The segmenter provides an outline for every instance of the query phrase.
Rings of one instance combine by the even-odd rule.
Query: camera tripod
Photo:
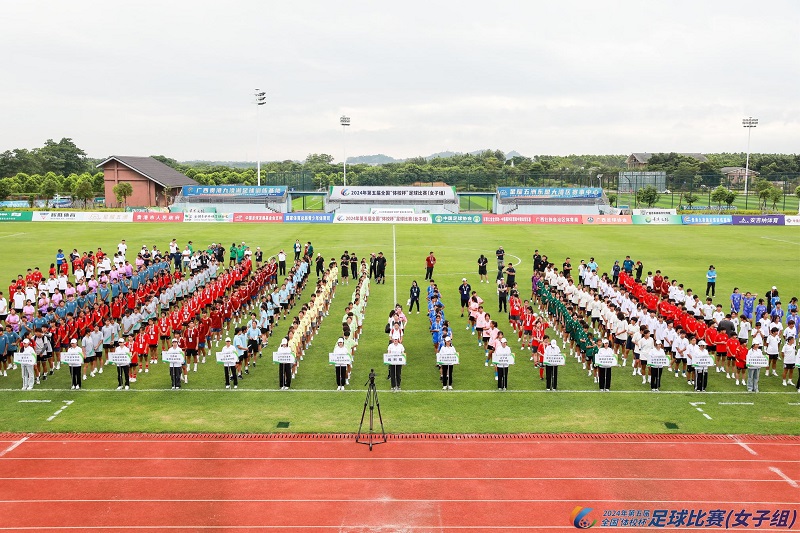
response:
[[[382,420],[381,412],[375,382],[375,374],[374,369],[371,369],[368,380],[365,384],[368,388],[366,396],[360,424],[356,438],[357,443],[365,444],[369,446],[370,452],[375,444],[385,443],[387,439]],[[377,435],[374,426],[374,411],[376,408],[380,425],[380,437],[376,440]],[[369,427],[368,432],[362,431],[366,414],[367,408],[369,408]]]

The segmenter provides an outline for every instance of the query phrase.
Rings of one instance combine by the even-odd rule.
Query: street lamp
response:
[[[758,119],[750,117],[742,120],[743,127],[748,129],[748,139],[746,160],[744,192],[746,205],[747,205],[748,189],[749,163],[750,151],[750,141],[751,133],[752,129],[756,127],[758,123]]]
[[[259,110],[261,106],[265,105],[266,101],[266,93],[259,89],[255,89],[255,94],[257,109],[257,151],[257,182],[258,186],[261,186],[260,149],[260,131]]]
[[[346,146],[345,135],[346,127],[350,125],[350,117],[343,115],[340,118],[340,123],[343,128],[343,150],[344,154],[343,161],[343,185],[346,186]]]

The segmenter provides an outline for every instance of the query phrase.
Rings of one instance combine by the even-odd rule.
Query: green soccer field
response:
[[[547,393],[527,355],[516,349],[517,363],[510,371],[508,392],[497,392],[492,368],[483,367],[484,355],[460,315],[457,287],[464,276],[495,311],[496,295],[489,285],[478,283],[476,259],[483,252],[494,266],[494,251],[501,243],[516,266],[524,295],[529,286],[533,250],[538,249],[559,265],[569,255],[575,263],[593,256],[604,272],[627,254],[644,263],[645,271],[659,269],[700,293],[705,289],[705,271],[712,262],[719,272],[716,300],[726,305],[733,286],[761,294],[776,284],[784,300],[799,293],[800,233],[795,227],[581,226],[430,226],[249,224],[140,224],[10,223],[0,226],[0,279],[6,293],[8,282],[31,265],[47,269],[58,250],[114,249],[122,237],[133,251],[144,244],[165,249],[172,238],[197,244],[243,242],[271,253],[281,248],[289,250],[295,239],[311,242],[327,258],[340,256],[345,249],[356,252],[359,258],[382,251],[388,258],[386,285],[373,285],[350,386],[346,392],[336,392],[333,368],[327,365],[327,356],[341,332],[341,315],[354,285],[338,287],[332,310],[302,362],[291,392],[278,392],[276,368],[269,362],[277,341],[274,337],[259,363],[234,391],[225,390],[222,368],[209,362],[201,366],[182,391],[170,391],[167,367],[160,363],[141,376],[130,392],[117,391],[114,367],[84,382],[84,391],[70,392],[68,372],[64,368],[32,391],[22,391],[19,369],[0,379],[0,431],[305,432],[355,432],[364,405],[365,383],[369,369],[375,367],[382,411],[387,432],[448,432],[471,433],[534,432],[749,433],[790,434],[800,433],[800,394],[782,386],[779,378],[761,378],[761,394],[748,394],[722,374],[710,373],[708,394],[694,394],[683,380],[665,374],[661,394],[652,394],[628,368],[615,369],[611,394],[600,394],[591,380],[571,356],[559,374],[559,393]],[[410,364],[403,370],[403,393],[390,393],[382,358],[386,345],[384,326],[394,302],[405,304],[412,279],[424,285],[424,257],[433,249],[438,260],[434,275],[444,295],[446,316],[454,329],[454,344],[461,354],[461,365],[454,370],[454,391],[442,391],[425,315],[410,314],[404,342]],[[281,321],[275,332],[284,334],[288,326]],[[507,319],[501,319],[501,328],[508,332]]]

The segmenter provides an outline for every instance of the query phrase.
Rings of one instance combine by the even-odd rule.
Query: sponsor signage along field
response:
[[[233,221],[233,213],[204,213],[188,212],[184,214],[183,222],[194,222],[207,223],[220,222],[225,223]]]
[[[483,224],[582,224],[582,215],[539,215],[531,214],[527,215],[523,214],[519,215],[493,215],[487,214],[483,216]]]
[[[682,217],[678,215],[638,215],[634,214],[632,217],[633,224],[640,225],[678,225],[682,224]]]
[[[431,216],[433,224],[482,224],[482,214],[437,214]]]
[[[431,216],[427,214],[386,215],[368,214],[337,214],[334,218],[334,223],[376,223],[399,224],[431,224]]]
[[[334,218],[334,213],[283,213],[283,223],[332,223]]]
[[[233,222],[250,223],[282,223],[284,220],[284,215],[281,213],[233,213]]]
[[[85,220],[89,222],[133,222],[133,212],[89,212],[85,214]]]
[[[768,225],[784,225],[785,222],[784,215],[732,215],[732,225],[757,225],[761,226]]]
[[[732,215],[682,215],[682,223],[686,225],[732,225]]]
[[[582,224],[609,225],[632,224],[632,219],[630,215],[582,215]]]
[[[788,215],[784,217],[784,221],[785,225],[789,226],[793,226],[800,225],[800,215],[794,216],[793,216]]]
[[[184,218],[184,213],[162,213],[140,212],[133,212],[133,222],[149,222],[170,223],[183,222]]]
[[[501,199],[566,199],[589,198],[600,198],[602,195],[602,189],[595,187],[558,188],[552,187],[498,187],[498,194]]]
[[[0,221],[10,222],[19,221],[31,221],[32,219],[33,212],[28,211],[18,212],[4,211],[0,211]]]

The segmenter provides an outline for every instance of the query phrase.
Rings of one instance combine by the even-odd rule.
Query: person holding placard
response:
[[[599,389],[606,392],[610,391],[611,383],[611,375],[613,366],[615,366],[616,359],[616,355],[614,351],[610,346],[609,338],[602,338],[602,345],[598,350],[595,360],[598,368],[599,385]]]
[[[669,365],[669,357],[665,351],[663,345],[663,341],[657,340],[654,347],[648,352],[648,364],[650,368],[651,391],[656,392],[660,392],[661,379],[664,367]]]
[[[695,390],[698,392],[705,392],[708,381],[708,367],[712,365],[714,361],[707,349],[707,344],[703,339],[697,343],[697,348],[693,356],[693,360],[692,364],[695,374]]]
[[[758,386],[761,366],[753,366],[749,360],[747,363],[747,388],[748,392],[759,392]],[[756,358],[761,359],[765,357],[761,349],[761,342],[760,338],[754,339],[750,350],[747,355],[747,359]]]
[[[172,390],[177,390],[181,388],[182,369],[184,362],[184,351],[179,347],[179,338],[173,338],[171,342],[171,347],[161,355],[164,360],[164,355],[168,355],[169,370],[171,379]]]
[[[444,344],[439,349],[437,359],[440,363],[441,371],[441,378],[443,386],[443,390],[452,390],[453,368],[458,355],[455,349],[452,345],[452,338],[448,335],[443,338]]]
[[[332,353],[338,356],[334,364],[335,366],[335,374],[337,387],[337,391],[344,391],[346,383],[348,362],[350,359],[350,350],[346,347],[344,338],[337,338],[337,343]]]
[[[71,389],[76,390],[81,388],[81,367],[83,363],[83,351],[79,348],[77,339],[72,338],[70,342],[70,346],[66,352],[62,354],[62,360],[65,359],[69,367],[71,378]]]
[[[507,344],[507,339],[503,336],[501,336],[496,345],[492,355],[493,362],[495,363],[497,375],[498,389],[504,391],[507,389],[508,370],[512,353],[510,348]]]
[[[561,356],[562,354],[555,339],[553,339],[545,349],[546,391],[553,391],[557,390],[558,374],[558,367],[559,365],[547,362],[547,358],[554,356]]]
[[[28,338],[24,338],[22,342],[22,349],[19,353],[20,359],[13,360],[20,366],[23,383],[22,390],[32,390],[35,381],[34,372],[34,368],[36,361],[36,353]],[[24,361],[22,358],[24,355]]]
[[[402,364],[389,364],[389,377],[392,391],[398,392],[401,391],[401,384]],[[400,338],[393,338],[391,344],[387,347],[387,355],[404,355],[405,351],[404,347],[400,342]]]
[[[220,353],[222,356],[222,363],[224,367],[225,381],[225,389],[231,389],[231,380],[233,383],[233,388],[238,390],[238,373],[236,367],[238,360],[238,353],[236,349],[232,344],[232,341],[230,337],[226,337],[224,346],[222,348]]]
[[[130,382],[130,371],[131,353],[125,342],[116,341],[115,344],[114,357],[117,368],[118,385],[117,390],[123,390],[121,389],[129,390]],[[127,341],[129,337],[125,337],[125,341]]]
[[[293,362],[283,363],[285,362],[279,362],[279,384],[280,390],[287,390],[290,388],[292,376],[292,370]],[[276,354],[284,356],[294,356],[292,350],[288,345],[288,339],[284,337],[281,340],[280,345],[276,353]]]

